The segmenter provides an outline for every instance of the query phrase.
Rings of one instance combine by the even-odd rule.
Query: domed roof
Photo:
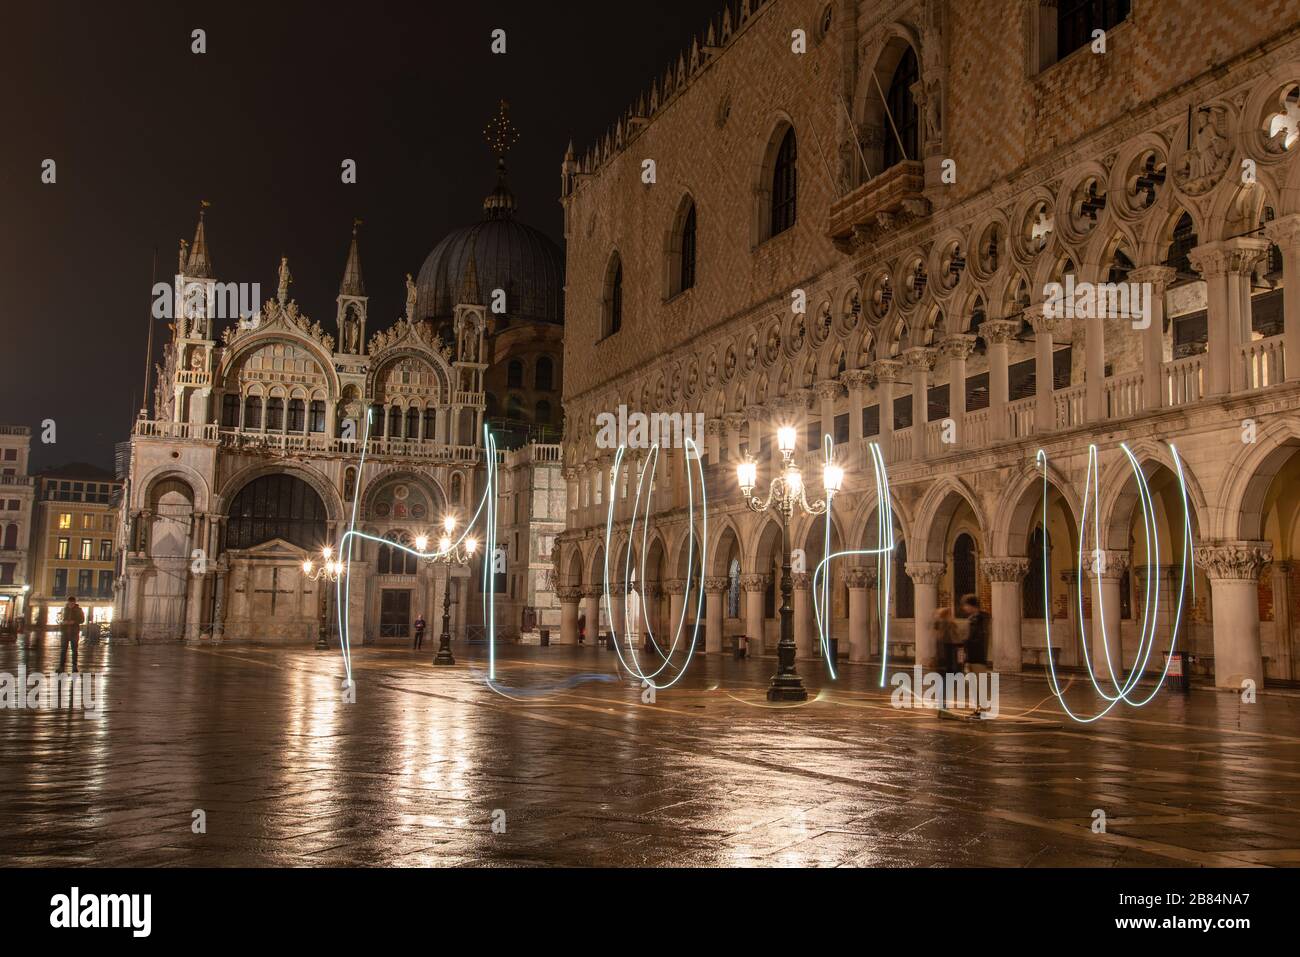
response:
[[[484,199],[484,220],[452,231],[435,246],[422,265],[417,281],[417,316],[436,323],[453,318],[456,303],[490,304],[493,289],[506,290],[506,317],[560,324],[563,319],[564,260],[560,248],[543,233],[515,219],[515,201],[507,183],[504,161],[498,161],[498,181],[495,190]]]

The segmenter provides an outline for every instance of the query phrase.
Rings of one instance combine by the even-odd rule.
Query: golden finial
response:
[[[507,100],[502,99],[499,104],[498,112],[484,129],[485,138],[491,150],[499,159],[503,159],[517,141],[519,134],[515,127],[511,123],[509,117],[509,105]]]

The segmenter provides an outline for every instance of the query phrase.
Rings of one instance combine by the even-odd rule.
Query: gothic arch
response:
[[[1028,530],[1033,529],[1034,517],[1041,514],[1042,504],[1043,474],[1039,467],[1026,465],[1019,472],[1008,477],[1006,488],[990,514],[994,516],[989,554],[996,556],[1019,556],[1027,553]],[[1049,463],[1047,470],[1048,484],[1061,496],[1075,529],[1079,527],[1080,501],[1071,482],[1057,467]]]
[[[211,510],[227,515],[236,495],[252,481],[266,475],[287,474],[304,481],[319,495],[326,508],[327,520],[332,523],[342,523],[345,514],[338,490],[320,473],[313,469],[286,462],[247,465],[224,481]]]
[[[151,499],[155,486],[168,479],[176,479],[188,485],[192,493],[195,511],[210,512],[211,491],[206,479],[192,467],[176,462],[157,466],[138,479],[134,508],[145,508]]]
[[[280,341],[304,348],[316,362],[328,384],[330,395],[337,396],[341,391],[340,382],[331,357],[318,342],[308,335],[298,334],[283,328],[276,328],[241,337],[233,347],[228,347],[222,357],[216,380],[224,393],[227,379],[238,363],[250,353],[261,347]]]
[[[963,501],[970,509],[978,526],[979,540],[985,544],[989,543],[988,524],[978,499],[970,488],[959,479],[947,475],[931,486],[917,507],[916,538],[913,550],[909,551],[909,559],[916,561],[945,561],[945,538],[948,527]]]

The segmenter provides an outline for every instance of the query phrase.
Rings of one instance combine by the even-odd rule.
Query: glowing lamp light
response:
[[[757,464],[752,461],[743,461],[737,465],[737,474],[740,487],[744,490],[752,489],[755,487],[757,479]]]
[[[456,525],[456,521],[455,517],[451,515],[447,515],[443,521],[443,525],[446,532],[450,535],[454,530]]]
[[[302,567],[304,574],[310,575],[313,570],[313,562],[309,559],[302,562]]]
[[[842,487],[844,475],[843,468],[832,463],[828,463],[824,466],[823,473],[824,488],[829,493],[839,492]]]
[[[325,559],[327,560],[331,558],[333,550],[331,546],[327,545],[322,548],[322,553]]]
[[[797,430],[792,426],[779,427],[777,435],[778,441],[778,447],[781,452],[791,452],[795,450],[797,439]]]
[[[796,495],[800,492],[802,485],[802,475],[797,469],[791,468],[785,472],[784,481],[786,486],[791,495]]]
[[[424,535],[416,536],[415,543],[416,547],[419,552],[423,552],[426,551],[428,543],[428,538]]]
[[[449,537],[443,536],[439,542],[439,550],[444,553],[449,552],[451,545],[451,541]]]
[[[475,553],[477,546],[476,542],[472,537],[466,541],[466,552],[471,555]]]

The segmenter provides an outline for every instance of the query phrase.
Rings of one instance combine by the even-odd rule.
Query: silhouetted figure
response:
[[[986,665],[988,660],[989,626],[990,616],[982,610],[978,597],[972,593],[962,598],[962,607],[968,616],[968,631],[965,644],[967,665]]]
[[[78,606],[76,596],[70,596],[63,610],[61,618],[61,647],[58,671],[63,672],[65,667],[68,648],[71,647],[72,657],[72,672],[78,672],[78,646],[79,630],[85,619],[84,611]]]
[[[579,645],[584,644],[586,633],[586,623],[585,614],[579,616],[577,623],[577,640]]]
[[[414,642],[414,649],[419,650],[422,646],[423,637],[426,629],[426,623],[422,614],[418,614],[414,624],[415,637]]]
[[[933,625],[936,643],[936,663],[947,674],[960,672],[959,651],[961,644],[958,628],[951,609],[945,606],[936,610]]]

